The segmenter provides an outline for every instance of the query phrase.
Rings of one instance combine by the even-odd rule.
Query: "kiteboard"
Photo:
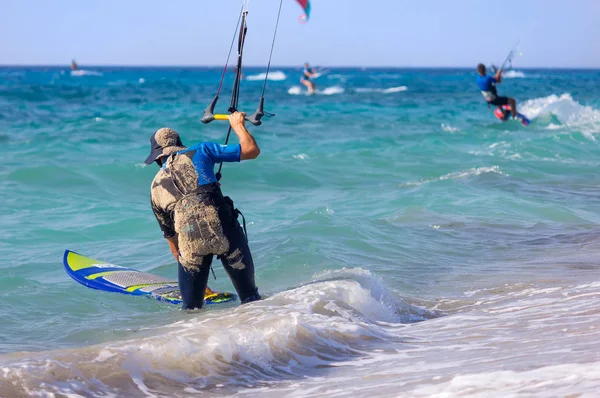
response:
[[[508,105],[504,105],[500,107],[497,107],[494,111],[495,116],[499,119],[503,121],[507,121],[510,117],[512,115],[511,111],[511,107]],[[530,124],[530,120],[525,116],[520,113],[516,113],[518,118],[524,126],[528,126]]]
[[[70,250],[65,250],[63,261],[66,273],[76,281],[89,288],[137,296],[145,296],[173,304],[182,304],[178,282],[164,277],[100,261],[86,257]],[[205,295],[205,304],[215,304],[233,301],[237,299],[237,295],[226,292],[218,292]]]

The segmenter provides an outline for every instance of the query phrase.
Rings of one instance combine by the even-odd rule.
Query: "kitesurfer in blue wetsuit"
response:
[[[254,266],[246,235],[237,219],[239,212],[229,197],[223,195],[214,172],[214,166],[218,163],[255,159],[261,152],[254,138],[245,127],[244,113],[236,112],[229,116],[230,126],[239,138],[239,144],[222,145],[210,142],[201,142],[189,147],[183,145],[178,133],[169,128],[160,128],[151,137],[151,153],[144,163],[149,164],[156,162],[160,168],[151,185],[151,205],[160,227],[178,264],[178,279],[184,309],[194,309],[203,307],[211,264],[214,254],[220,259],[238,294],[242,303],[261,299],[255,284]]]
[[[308,89],[308,93],[310,94],[314,94],[316,90],[316,88],[315,84],[312,80],[312,79],[316,73],[313,68],[310,68],[309,64],[305,62],[302,76],[300,80],[302,84],[304,84]]]
[[[478,75],[476,79],[478,87],[479,87],[484,97],[488,104],[500,107],[504,105],[508,105],[510,106],[513,119],[518,119],[518,114],[516,108],[516,102],[513,98],[498,96],[496,85],[497,84],[502,82],[502,69],[498,69],[494,77],[486,75],[486,68],[484,64],[478,64],[477,69]]]

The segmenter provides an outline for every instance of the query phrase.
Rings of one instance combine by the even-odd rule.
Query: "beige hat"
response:
[[[150,164],[161,157],[168,156],[176,152],[187,148],[182,143],[179,134],[175,131],[169,128],[160,128],[152,135],[150,140],[151,144],[151,152],[145,161],[146,164]]]

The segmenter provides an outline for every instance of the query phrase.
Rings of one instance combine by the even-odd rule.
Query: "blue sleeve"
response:
[[[489,77],[489,81],[495,83],[499,82],[498,81],[495,77]]]
[[[204,143],[202,146],[203,152],[216,163],[225,162],[239,162],[241,155],[241,148],[240,144],[221,145],[216,143]]]

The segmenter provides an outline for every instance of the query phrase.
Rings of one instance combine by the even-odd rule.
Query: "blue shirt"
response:
[[[478,75],[476,79],[477,84],[481,91],[485,99],[489,102],[494,100],[497,96],[497,91],[495,85],[498,81],[495,77],[485,75],[485,76]]]
[[[497,78],[486,75],[484,76],[478,75],[476,80],[479,87],[481,91],[491,91],[491,89],[497,82]]]
[[[216,143],[208,142],[202,142],[177,152],[177,154],[185,154],[191,158],[193,165],[198,176],[197,180],[199,185],[204,185],[217,182],[214,170],[215,164],[223,162],[239,162],[241,155],[241,148],[240,144],[221,145]]]

